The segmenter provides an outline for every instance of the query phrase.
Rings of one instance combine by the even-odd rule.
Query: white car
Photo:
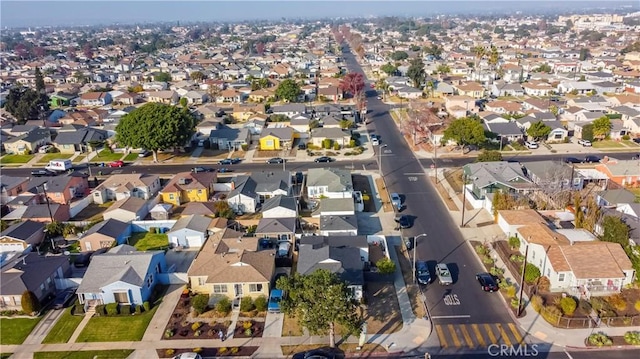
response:
[[[525,141],[525,146],[529,149],[536,149],[540,146],[535,142],[531,141],[527,141],[526,143]]]
[[[371,139],[371,142],[373,146],[378,146],[380,143],[378,139],[374,137],[374,138]]]
[[[38,153],[43,154],[47,153],[53,146],[49,145],[44,145],[38,149]]]
[[[582,145],[584,147],[592,147],[592,145],[591,141],[582,139],[580,139],[579,141],[578,139],[578,144]]]

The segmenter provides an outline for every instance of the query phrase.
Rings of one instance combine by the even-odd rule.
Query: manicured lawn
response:
[[[27,337],[42,318],[41,316],[37,318],[0,318],[0,344],[5,345],[17,345],[22,344]]]
[[[629,140],[623,140],[622,143],[628,146],[633,148],[640,147],[636,142]]]
[[[75,158],[73,162],[80,163],[86,160],[86,155],[82,154],[79,155]]]
[[[50,352],[35,352],[33,358],[36,359],[126,359],[134,350],[104,350],[102,351],[78,351],[72,352],[70,351],[66,352],[62,351]]]
[[[154,234],[146,232],[141,233],[137,233],[132,236],[131,241],[132,245],[140,251],[157,250],[166,248],[169,244],[168,240],[168,236],[165,234]]]
[[[150,321],[159,306],[155,306],[152,310],[141,315],[129,316],[119,316],[109,317],[105,316],[97,317],[92,317],[87,324],[85,328],[81,333],[76,342],[104,342],[127,341],[140,341]]]
[[[67,159],[72,157],[72,154],[51,153],[49,153],[44,155],[36,162],[39,163],[45,164],[52,160],[59,159]]]
[[[34,155],[19,155],[9,154],[0,158],[0,163],[6,164],[19,163],[21,164],[29,162],[30,160],[34,158]]]
[[[123,154],[121,153],[111,153],[106,150],[101,150],[103,151],[98,152],[98,154],[91,159],[91,162],[104,162],[106,163],[114,161],[119,160],[122,158]]]
[[[46,344],[61,343],[67,343],[71,337],[75,330],[82,320],[84,316],[77,316],[71,315],[71,308],[67,308],[42,342]]]
[[[601,141],[596,141],[592,142],[592,146],[595,148],[622,148],[626,147],[622,144],[616,141],[608,140],[605,140]]]
[[[127,154],[123,160],[123,161],[127,162],[131,162],[137,160],[138,156],[138,154],[136,153],[129,153],[128,156]]]

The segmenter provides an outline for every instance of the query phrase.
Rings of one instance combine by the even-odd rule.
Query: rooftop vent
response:
[[[183,185],[187,184],[187,179],[185,178],[179,178],[178,180],[178,184]]]

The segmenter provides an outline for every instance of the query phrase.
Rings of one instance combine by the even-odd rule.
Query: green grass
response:
[[[73,351],[64,352],[66,351],[46,352],[35,352],[33,358],[36,359],[126,359],[134,350],[103,350],[101,351]]]
[[[638,144],[630,140],[623,140],[622,143],[630,147],[637,148],[635,147],[640,147]]]
[[[119,160],[122,158],[123,154],[121,153],[111,153],[106,150],[101,150],[103,151],[98,152],[98,154],[91,159],[91,162],[110,162],[114,161]]]
[[[50,330],[48,334],[42,342],[46,344],[63,343],[67,343],[73,334],[75,330],[80,323],[84,317],[82,316],[75,316],[71,314],[71,308],[67,308],[56,323],[54,327]]]
[[[44,155],[36,162],[43,164],[47,163],[52,160],[61,159],[66,159],[70,158],[74,155],[72,154],[51,153],[49,153]]]
[[[0,353],[0,359],[6,359],[11,358],[9,357],[13,354],[11,353]]]
[[[5,345],[17,345],[22,344],[27,337],[42,318],[41,316],[37,318],[0,318],[0,344]]]
[[[86,160],[86,156],[85,154],[81,154],[77,156],[73,161],[73,162],[80,163]]]
[[[132,162],[138,159],[138,153],[130,153],[124,157],[123,161],[128,162]]]
[[[592,143],[592,147],[597,148],[624,148],[626,147],[622,144],[616,141],[608,140],[604,140],[600,141],[593,141]]]
[[[168,240],[168,236],[165,234],[154,234],[146,232],[141,233],[137,233],[132,236],[131,241],[132,245],[140,251],[157,250],[166,248],[169,244]]]
[[[81,333],[76,342],[105,342],[128,341],[139,341],[141,340],[148,325],[159,306],[155,306],[151,311],[139,315],[131,316],[116,316],[110,317],[104,316],[92,317],[89,321],[84,329]]]
[[[7,164],[14,164],[12,163],[19,164],[23,164],[28,162],[35,157],[33,156],[35,155],[19,155],[9,154],[0,158],[0,163]]]

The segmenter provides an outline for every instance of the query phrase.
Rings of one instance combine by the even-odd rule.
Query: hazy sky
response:
[[[433,15],[439,13],[502,12],[506,9],[523,10],[557,9],[562,10],[591,8],[624,4],[633,4],[636,12],[639,8],[638,1],[619,2],[615,1],[601,1],[589,2],[577,0],[548,0],[526,1],[519,0],[491,1],[469,0],[465,1],[449,0],[445,1],[425,0],[403,1],[310,1],[306,0],[290,1],[256,0],[250,1],[237,0],[233,1],[219,1],[215,0],[203,1],[124,1],[120,0],[104,1],[89,0],[71,1],[32,1],[28,0],[12,1],[1,0],[0,5],[0,26],[5,27],[53,25],[83,25],[170,21],[229,21],[263,19],[298,18],[306,18],[370,16],[400,15],[413,16]]]

